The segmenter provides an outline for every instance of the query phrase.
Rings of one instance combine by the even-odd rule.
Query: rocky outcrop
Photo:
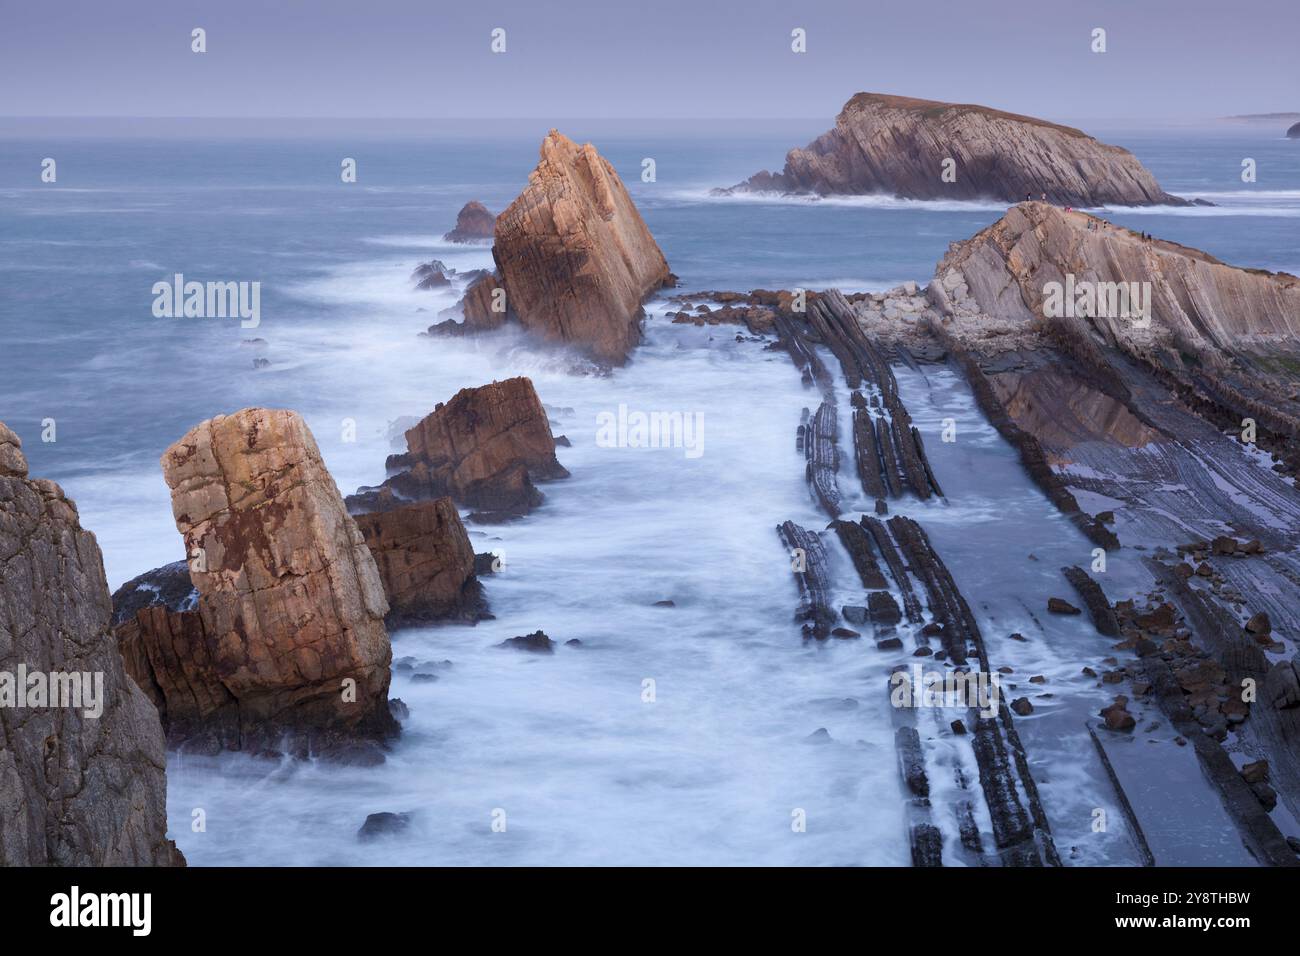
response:
[[[493,253],[498,269],[492,283],[504,290],[505,313],[482,314],[483,300],[492,287],[480,286],[465,303],[466,331],[498,325],[508,316],[545,341],[570,344],[604,364],[622,364],[641,339],[642,303],[654,291],[674,281],[664,257],[615,170],[590,144],[580,146],[553,129],[541,144],[540,161],[523,192],[496,218]]]
[[[474,622],[486,616],[486,607],[475,571],[475,553],[452,499],[445,497],[354,517],[374,558],[390,608],[386,623],[392,627],[450,619]]]
[[[199,595],[190,577],[188,562],[181,560],[144,573],[123,584],[112,596],[112,623],[114,627],[135,617],[138,612],[149,607],[162,606],[176,612],[190,611],[196,609]]]
[[[474,243],[492,240],[496,218],[480,201],[469,201],[458,213],[455,227],[442,238],[447,241],[461,243]]]
[[[447,496],[487,514],[501,516],[524,514],[541,503],[542,495],[533,482],[569,477],[558,461],[547,415],[529,378],[519,377],[475,388],[465,388],[406,432],[407,453],[388,457],[387,466],[391,475],[379,488],[364,488],[347,500],[353,514],[395,508],[406,502]]]
[[[1290,139],[1300,139],[1300,121],[1290,127],[1287,131],[1286,136]]]
[[[833,128],[804,148],[789,151],[782,173],[761,172],[728,191],[849,195],[882,194],[921,200],[991,198],[1011,202],[1044,196],[1051,202],[1081,206],[1170,204],[1185,205],[1187,201],[1166,193],[1135,157],[1126,150],[1100,142],[1077,129],[977,105],[956,104],[873,93],[857,93],[843,108]]]
[[[167,450],[162,460],[178,529],[184,535],[191,579],[199,594],[196,610],[179,612],[160,604],[143,609],[117,629],[130,672],[156,702],[170,741],[210,750],[223,748],[265,752],[320,753],[376,760],[375,743],[397,732],[387,702],[391,651],[383,620],[388,607],[375,563],[323,463],[315,441],[299,414],[289,411],[252,408],[203,422]]]
[[[164,737],[155,708],[127,675],[109,626],[110,602],[100,549],[93,535],[81,527],[76,506],[53,481],[29,478],[19,438],[0,422],[0,866],[120,866],[183,865],[185,860],[167,837]]]

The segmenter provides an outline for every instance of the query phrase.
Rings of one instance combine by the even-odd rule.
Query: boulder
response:
[[[1063,599],[1055,597],[1050,597],[1047,603],[1047,609],[1050,613],[1066,615],[1077,615],[1081,614],[1081,610]]]
[[[590,144],[580,146],[553,129],[541,144],[540,160],[523,192],[496,219],[493,254],[498,270],[494,282],[505,289],[508,314],[543,340],[573,345],[603,364],[622,365],[641,338],[642,302],[654,291],[674,281],[664,257],[615,170]],[[465,303],[467,326],[476,306]]]
[[[395,507],[405,502],[448,496],[463,504],[492,513],[511,515],[525,514],[543,500],[533,482],[569,477],[555,456],[555,444],[547,415],[529,378],[519,377],[475,388],[464,388],[406,432],[407,453],[389,457],[389,470],[397,472],[376,489],[363,489],[348,499],[348,507],[355,513]]]
[[[539,630],[528,635],[512,637],[501,643],[497,647],[514,649],[528,652],[549,654],[554,653],[555,642],[543,631]]]
[[[475,200],[465,204],[458,214],[455,227],[442,238],[447,241],[461,243],[475,243],[493,240],[496,217],[480,202]]]
[[[81,527],[76,506],[52,480],[30,479],[18,436],[0,422],[0,703],[0,865],[101,867],[184,865],[184,858],[167,836],[164,736],[156,709],[127,675],[110,630],[111,604],[100,550],[93,535]],[[36,674],[69,692],[36,699],[31,692]]]
[[[485,616],[486,607],[475,571],[475,553],[452,499],[444,497],[384,511],[354,517],[375,561],[389,605],[386,623],[390,628],[446,619],[476,621]]]
[[[191,578],[200,595],[195,610],[177,612],[163,606],[147,607],[117,629],[131,676],[156,700],[169,740],[208,750],[231,749],[278,753],[284,744],[297,755],[317,753],[368,760],[380,759],[374,744],[397,732],[387,701],[391,649],[383,621],[388,606],[375,562],[323,463],[314,439],[299,414],[291,411],[250,408],[201,423],[168,449],[161,460],[177,526],[185,540]]]
[[[1187,201],[1164,192],[1150,172],[1128,151],[1099,141],[1077,129],[973,104],[957,104],[866,92],[853,95],[837,117],[835,127],[804,148],[789,151],[782,173],[761,172],[726,192],[771,192],[834,195],[884,194],[923,200],[994,198],[1009,202],[1044,196],[1053,203],[1078,206],[1174,204],[1187,206]],[[944,181],[945,160],[952,159],[955,179]]]

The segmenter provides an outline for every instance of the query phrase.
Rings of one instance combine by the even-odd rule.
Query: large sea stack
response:
[[[373,744],[396,732],[387,697],[391,651],[384,621],[388,606],[375,562],[324,465],[312,434],[296,412],[253,408],[202,422],[167,450],[162,461],[178,529],[184,536],[190,575],[199,595],[195,611],[177,611],[162,604],[145,608],[117,628],[130,671],[159,707],[170,741],[204,748],[278,752],[285,743],[293,754],[320,753],[374,760],[378,752]]]
[[[100,550],[94,536],[80,526],[76,506],[53,481],[29,478],[18,437],[0,422],[0,703],[0,866],[123,866],[184,865],[184,858],[167,837],[164,735],[154,706],[127,675],[109,626],[110,603]],[[43,674],[48,694],[75,676],[83,692],[80,703],[57,695],[34,700],[32,676]]]
[[[1294,139],[1300,139],[1300,122],[1297,122],[1288,129],[1286,134],[1287,138]]]
[[[1186,200],[1166,193],[1136,158],[1126,150],[1099,141],[1077,129],[977,105],[948,103],[875,93],[857,93],[837,116],[835,127],[804,148],[790,150],[782,173],[761,172],[726,192],[774,192],[790,194],[841,195],[882,194],[918,200],[991,198],[1012,203],[1045,195],[1050,202],[1077,206],[1187,204]]]
[[[493,250],[497,274],[467,295],[463,304],[466,330],[497,327],[509,316],[546,341],[571,344],[603,364],[621,365],[641,339],[642,303],[654,291],[674,281],[666,261],[613,166],[590,144],[580,146],[553,129],[541,144],[539,162],[523,192],[496,219]],[[504,297],[490,295],[493,288],[504,289]]]

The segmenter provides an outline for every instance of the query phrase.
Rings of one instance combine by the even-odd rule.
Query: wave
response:
[[[747,192],[718,195],[704,188],[669,191],[666,198],[682,202],[711,203],[740,203],[770,205],[793,205],[806,206],[821,205],[876,209],[903,210],[917,210],[937,212],[1003,212],[1009,207],[1008,203],[992,200],[915,200],[881,194],[840,196],[795,195],[771,192]]]

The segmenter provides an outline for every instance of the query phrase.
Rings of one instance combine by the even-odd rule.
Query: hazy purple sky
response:
[[[983,104],[1047,117],[1202,118],[1241,113],[1300,110],[1300,0],[808,0],[640,0],[531,0],[436,2],[429,0],[129,0],[0,0],[0,116],[576,117],[609,118],[749,117],[832,117],[852,92],[867,90]],[[190,30],[198,25],[207,29],[208,53],[190,53]],[[495,56],[488,48],[493,27],[507,30],[507,53]],[[1092,28],[1107,29],[1108,53],[1095,55],[1089,48]],[[807,29],[808,53],[790,52],[790,31]]]

